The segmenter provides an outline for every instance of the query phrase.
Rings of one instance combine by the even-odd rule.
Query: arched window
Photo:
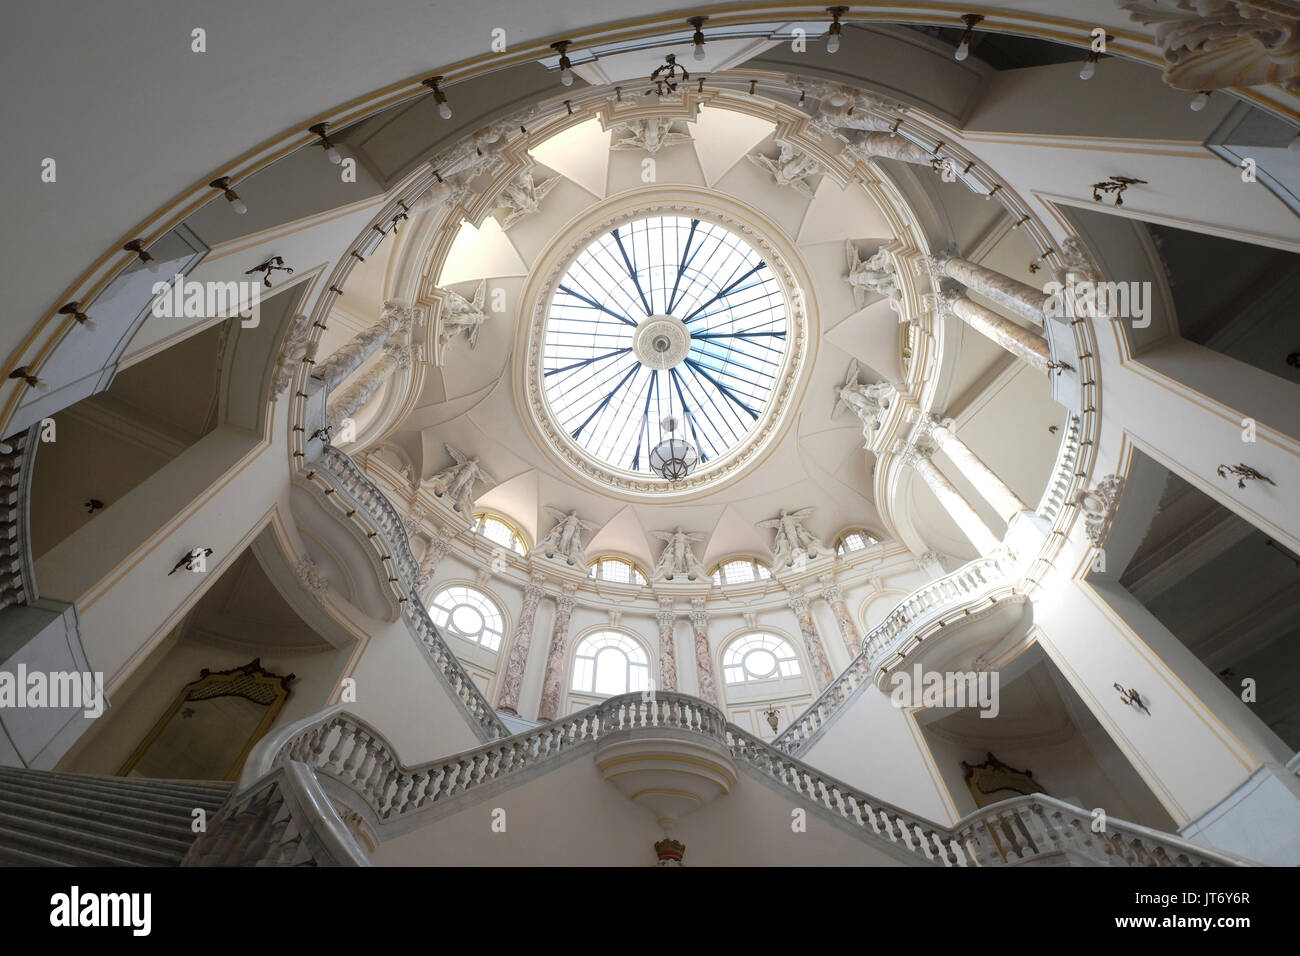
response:
[[[646,652],[640,643],[624,633],[613,631],[602,631],[586,636],[576,648],[571,685],[572,692],[608,697],[647,689],[649,680],[649,666]]]
[[[522,533],[511,523],[502,516],[486,512],[475,513],[473,530],[494,542],[510,549],[521,555],[525,554],[527,550]]]
[[[493,652],[499,651],[504,631],[504,617],[498,606],[486,595],[475,589],[460,585],[454,585],[441,590],[433,599],[429,612],[435,624],[466,640],[476,643]]]
[[[801,672],[795,651],[788,642],[774,635],[765,633],[752,633],[736,639],[727,646],[723,656],[724,679],[727,684],[738,684],[799,676]]]
[[[636,565],[625,559],[612,556],[598,558],[592,562],[589,571],[589,577],[596,579],[618,583],[643,585],[647,583],[645,575]]]
[[[841,534],[836,546],[836,553],[840,555],[860,551],[879,543],[879,539],[867,531],[860,529],[854,529]]]
[[[771,572],[763,563],[751,558],[739,558],[725,561],[721,563],[713,570],[712,577],[716,585],[750,583],[771,578]]]

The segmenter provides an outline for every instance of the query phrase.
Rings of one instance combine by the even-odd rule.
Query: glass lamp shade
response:
[[[649,460],[651,468],[654,472],[669,481],[677,481],[689,475],[699,462],[698,451],[685,439],[669,438],[659,443],[650,453]]]

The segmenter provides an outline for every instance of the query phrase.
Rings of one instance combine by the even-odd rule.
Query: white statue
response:
[[[866,260],[862,260],[856,246],[852,240],[845,240],[846,263],[848,270],[846,279],[852,288],[856,306],[861,309],[866,303],[867,295],[871,293],[888,297],[895,312],[900,311],[899,298],[901,290],[886,250],[882,248]]]
[[[544,510],[557,522],[543,539],[529,552],[529,556],[542,553],[549,558],[558,555],[564,558],[569,565],[586,565],[586,555],[581,539],[581,531],[595,531],[600,527],[597,523],[586,521],[578,517],[576,511],[567,512],[545,505]]]
[[[479,283],[472,301],[451,290],[446,291],[440,319],[439,340],[444,343],[460,333],[464,333],[471,349],[475,348],[481,325],[486,321],[487,316],[484,310],[486,287],[486,278]]]
[[[691,138],[689,133],[676,132],[672,129],[673,121],[666,118],[641,119],[616,127],[610,146],[611,150],[641,149],[653,155],[658,153],[661,149],[690,142]]]
[[[438,497],[445,495],[451,498],[454,510],[469,515],[474,511],[473,492],[475,484],[480,482],[492,485],[497,483],[495,478],[480,465],[478,457],[470,457],[448,443],[444,443],[444,448],[456,463],[434,475],[428,480],[434,485],[434,494]]]
[[[521,173],[514,181],[504,189],[498,198],[499,206],[510,210],[505,219],[501,224],[502,229],[508,229],[518,220],[539,210],[541,203],[553,188],[559,184],[561,177],[557,176],[540,183],[535,183],[531,168]]]
[[[788,142],[779,139],[775,141],[779,149],[778,157],[774,160],[760,153],[750,154],[748,158],[771,175],[778,185],[790,187],[811,198],[815,193],[808,179],[822,172],[820,164],[812,157]]]
[[[816,557],[818,553],[824,553],[828,550],[822,542],[805,527],[805,522],[815,510],[812,506],[791,512],[782,509],[776,517],[759,522],[755,525],[760,528],[769,528],[775,530],[775,546],[774,550],[776,565],[792,565],[799,554],[804,554],[809,558]]]
[[[669,532],[662,531],[650,532],[653,537],[666,543],[654,571],[654,577],[672,580],[678,576],[684,576],[689,580],[708,577],[707,572],[694,553],[692,543],[704,541],[705,535],[700,533],[685,533],[680,526]]]
[[[877,430],[881,427],[883,417],[890,405],[890,399],[897,389],[895,385],[887,382],[867,384],[860,382],[860,369],[857,360],[851,360],[845,382],[837,388],[838,400],[831,415],[837,414],[844,408],[855,413],[862,422],[864,437],[870,440],[870,432]]]

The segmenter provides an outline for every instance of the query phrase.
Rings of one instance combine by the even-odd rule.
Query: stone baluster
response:
[[[517,715],[532,638],[538,604],[544,593],[545,580],[542,576],[534,574],[524,589],[524,599],[520,614],[511,640],[509,656],[501,684],[497,706],[498,710]]]
[[[855,659],[861,652],[861,637],[847,607],[841,588],[830,573],[819,576],[818,580],[821,586],[821,595],[828,603],[833,613],[851,660]]]
[[[831,668],[811,613],[809,601],[799,585],[789,585],[790,599],[789,605],[795,614],[810,664],[813,678],[818,692],[826,688],[833,679]]]
[[[367,358],[397,335],[404,334],[409,330],[416,315],[416,310],[403,307],[400,303],[390,300],[385,302],[379,322],[359,332],[322,362],[316,364],[313,370],[313,377],[322,381],[331,392],[363,364]]]
[[[384,347],[380,359],[362,375],[329,400],[327,408],[327,421],[331,433],[337,435],[342,429],[345,421],[360,411],[394,372],[410,368],[413,355],[412,346],[389,341]]]
[[[929,459],[939,449],[932,440],[920,435],[909,445],[898,449],[903,464],[914,468],[930,488],[941,504],[981,555],[987,555],[998,546],[998,540],[961,494]]]
[[[670,691],[677,691],[677,667],[675,651],[675,629],[676,613],[673,609],[672,598],[659,598],[659,609],[655,616],[658,626],[659,650],[659,690]]]
[[[555,597],[556,613],[543,683],[538,719],[544,721],[556,720],[564,697],[564,684],[567,654],[567,643],[570,619],[574,604],[575,585],[565,584],[561,595]]]
[[[952,314],[1004,349],[1046,374],[1051,360],[1050,350],[1047,340],[1042,336],[973,301],[954,285],[944,284],[936,298],[944,312]]]
[[[1045,307],[1050,295],[1028,284],[961,257],[947,253],[941,253],[930,258],[927,262],[933,273],[955,279],[971,290],[1039,325],[1043,325]]]
[[[705,608],[705,600],[701,598],[694,598],[689,616],[692,628],[699,698],[717,706],[719,700],[714,682],[711,653],[708,636],[708,613]]]
[[[1014,515],[1029,508],[954,432],[954,421],[931,414],[920,416],[917,424],[924,434],[928,435],[972,484],[983,498],[992,506],[1002,519],[1009,522]]]

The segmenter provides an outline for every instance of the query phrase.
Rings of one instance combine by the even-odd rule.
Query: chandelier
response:
[[[673,437],[672,433],[677,425],[676,418],[668,417],[663,424],[669,435],[651,450],[649,460],[651,469],[661,477],[671,482],[679,481],[689,475],[699,463],[699,455],[695,447],[687,440]]]

